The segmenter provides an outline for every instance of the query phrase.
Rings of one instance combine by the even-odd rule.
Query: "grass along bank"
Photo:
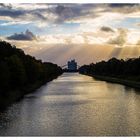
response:
[[[96,63],[92,63],[88,65],[84,65],[79,68],[79,72],[82,74],[84,74],[92,76],[97,79],[106,81],[110,82],[117,83],[132,87],[136,88],[140,88],[140,57],[136,58],[131,58],[123,60],[124,59],[111,58],[111,59],[107,61],[103,61],[105,60]]]
[[[108,82],[121,84],[127,86],[134,88],[139,88],[140,90],[140,82],[134,81],[127,79],[123,79],[114,77],[104,76],[96,75],[92,75],[88,74],[90,75],[86,74],[89,76],[93,76],[92,77],[98,80],[107,81]]]

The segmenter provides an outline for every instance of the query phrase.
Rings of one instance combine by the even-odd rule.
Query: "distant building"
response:
[[[74,61],[76,60],[70,60],[72,61],[68,61],[68,70],[73,71],[77,70],[77,62]]]

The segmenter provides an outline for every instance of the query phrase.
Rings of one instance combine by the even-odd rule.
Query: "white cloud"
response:
[[[99,44],[103,44],[109,40],[112,39],[119,39],[117,38],[119,34],[117,30],[119,30],[114,26],[120,23],[126,18],[131,17],[137,17],[140,13],[139,5],[127,5],[121,6],[123,5],[112,6],[108,4],[100,4],[102,5],[96,4],[53,4],[12,4],[11,6],[5,5],[1,5],[1,10],[4,9],[6,13],[5,16],[1,15],[1,20],[7,20],[7,22],[3,23],[0,24],[0,26],[16,25],[23,24],[33,24],[33,26],[36,26],[37,30],[41,32],[45,30],[45,28],[52,29],[52,33],[50,34],[46,32],[47,33],[41,33],[45,36],[40,35],[39,40],[40,42],[44,42],[43,41],[47,44],[54,44],[58,43],[63,44]],[[125,43],[132,44],[136,43],[139,39],[140,31],[137,31],[132,28],[128,30],[126,40],[125,38]],[[77,27],[75,31],[72,33],[66,33],[65,29],[63,25],[64,23],[79,23],[81,27]],[[100,30],[103,26],[112,28],[114,32],[105,32]],[[63,26],[59,26],[56,25],[61,25]],[[13,15],[11,14],[13,11]],[[53,27],[56,26],[56,28]],[[71,26],[68,27],[71,28]],[[62,33],[60,34],[57,33]]]

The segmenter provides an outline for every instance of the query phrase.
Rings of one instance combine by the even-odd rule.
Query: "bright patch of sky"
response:
[[[79,27],[80,27],[80,23],[62,23],[64,24],[51,25],[44,27],[35,29],[37,30],[39,35],[43,35],[47,34],[51,35],[49,34],[69,34],[77,32]]]
[[[131,18],[127,17],[129,18],[124,18],[124,19],[119,21],[111,27],[119,28],[123,28],[132,29],[133,28],[134,29],[138,29],[139,31],[140,27],[140,26],[136,25],[140,23],[140,18],[135,17],[137,18]]]
[[[8,36],[15,33],[25,32],[27,29],[32,29],[30,30],[36,32],[36,30],[32,23],[28,24],[24,25],[26,24],[17,24],[19,23],[15,24],[7,24],[11,22],[3,20],[2,20],[0,20],[0,36]]]

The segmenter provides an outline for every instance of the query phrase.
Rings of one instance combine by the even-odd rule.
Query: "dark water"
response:
[[[65,73],[57,79],[45,85],[32,94],[27,95],[23,100],[19,102],[14,104],[6,111],[0,114],[0,135],[3,136],[61,136],[131,136],[140,135],[140,91],[137,91],[132,88],[129,88],[122,85],[117,84],[113,84],[102,81],[98,81],[88,76],[81,75],[77,73]]]

